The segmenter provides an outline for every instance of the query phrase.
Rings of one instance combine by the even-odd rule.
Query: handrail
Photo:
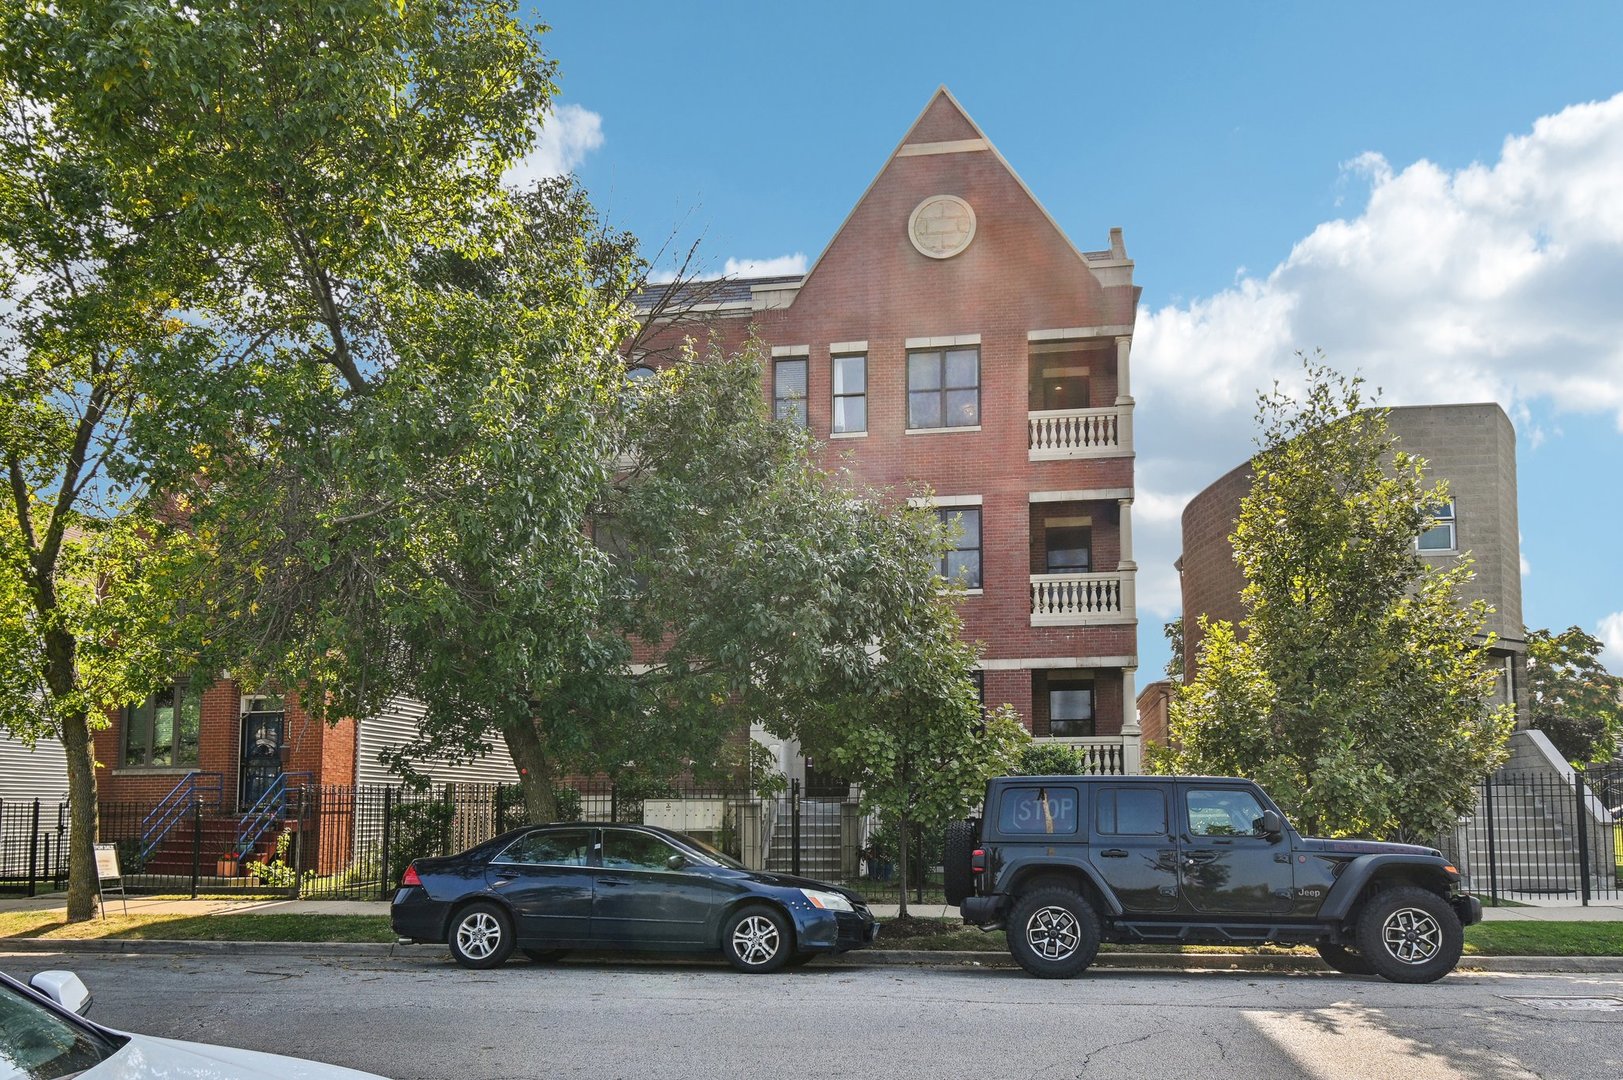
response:
[[[202,795],[211,793],[217,806],[221,792],[221,777],[218,773],[193,770],[185,775],[159,802],[146,816],[141,823],[142,831],[139,841],[141,857],[146,858],[156,849],[193,806],[201,801]]]
[[[243,816],[240,820],[234,851],[240,859],[246,859],[271,825],[285,817],[287,796],[291,778],[302,778],[301,783],[309,781],[313,777],[311,772],[280,773]]]

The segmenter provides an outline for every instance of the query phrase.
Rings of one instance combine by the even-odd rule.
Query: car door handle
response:
[[[1125,849],[1107,849],[1101,852],[1101,857],[1106,858],[1126,858],[1128,853]]]
[[[1187,854],[1184,861],[1186,865],[1192,865],[1208,863],[1213,861],[1217,857],[1218,853],[1214,851],[1196,851]]]

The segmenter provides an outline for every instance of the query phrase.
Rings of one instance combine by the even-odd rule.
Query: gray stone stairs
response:
[[[842,806],[840,802],[803,799],[801,803],[800,856],[800,873],[804,876],[828,880],[838,879],[842,872]],[[788,800],[783,800],[774,823],[767,858],[767,869],[779,872],[790,872],[793,868],[793,816]]]

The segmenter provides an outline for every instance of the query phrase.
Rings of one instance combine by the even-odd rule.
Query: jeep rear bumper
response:
[[[967,897],[960,906],[961,914],[965,923],[981,926],[996,923],[1001,924],[1008,905],[1009,897],[1002,895]]]
[[[1457,915],[1462,926],[1470,926],[1482,921],[1482,906],[1480,900],[1474,896],[1467,894],[1460,894],[1451,898],[1450,903]]]

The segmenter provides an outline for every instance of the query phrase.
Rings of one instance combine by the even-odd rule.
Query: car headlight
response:
[[[808,889],[800,889],[802,893],[813,906],[828,910],[850,912],[854,910],[849,900],[843,895],[827,891]]]

